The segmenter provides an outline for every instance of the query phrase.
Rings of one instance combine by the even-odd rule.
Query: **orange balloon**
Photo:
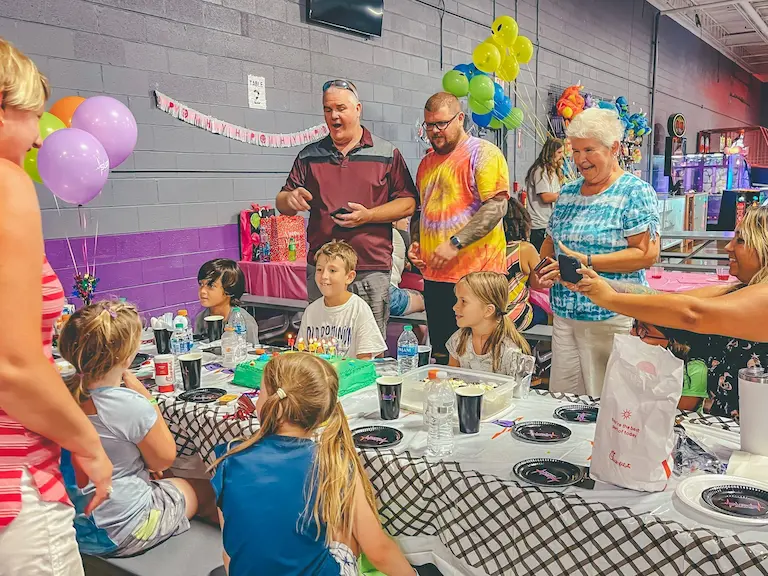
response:
[[[59,118],[68,128],[71,127],[72,118],[76,110],[81,103],[85,101],[85,98],[78,96],[66,96],[55,102],[49,111],[51,114]]]

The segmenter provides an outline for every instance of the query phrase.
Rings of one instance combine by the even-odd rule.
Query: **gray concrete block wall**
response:
[[[635,109],[650,109],[651,49],[654,10],[642,0],[446,0],[441,52],[439,13],[419,0],[386,0],[383,37],[368,39],[305,22],[305,0],[28,0],[24,2],[0,2],[0,34],[32,56],[54,85],[53,99],[75,93],[85,96],[106,93],[126,102],[139,122],[139,139],[134,155],[114,171],[103,193],[87,209],[110,234],[234,223],[238,212],[253,202],[272,202],[299,149],[267,149],[236,142],[184,124],[153,108],[151,93],[154,88],[205,113],[264,132],[292,132],[322,122],[321,87],[327,78],[346,77],[356,82],[362,99],[364,123],[376,134],[397,144],[414,174],[423,150],[414,138],[426,98],[439,89],[442,74],[456,64],[470,61],[472,48],[487,36],[494,13],[515,15],[522,29],[539,47],[536,58],[520,74],[514,99],[539,122],[527,121],[528,130],[508,134],[507,148],[512,177],[520,182],[539,149],[533,132],[545,129],[548,92],[579,82],[606,98],[625,94]],[[660,58],[661,110],[685,107],[696,123],[725,121],[759,107],[752,87],[743,92],[745,111],[735,111],[732,100],[680,81],[681,69],[687,77],[704,70],[703,81],[729,87],[725,93],[743,89],[737,71],[728,71],[696,37],[667,25],[661,30],[671,54]],[[46,238],[80,234],[77,210],[62,205],[59,213],[48,190],[38,187]],[[268,111],[247,108],[246,79],[249,73],[266,78]],[[712,62],[718,63],[719,76],[712,73]]]

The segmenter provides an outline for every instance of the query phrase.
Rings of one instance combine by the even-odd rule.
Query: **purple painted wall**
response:
[[[204,262],[216,258],[239,259],[238,227],[235,223],[223,226],[99,236],[96,255],[96,275],[100,280],[95,300],[111,297],[123,297],[137,305],[143,314],[156,315],[185,308],[193,318],[200,308],[197,296],[197,272]],[[67,294],[71,293],[72,280],[75,272],[66,239],[52,239],[45,242],[45,250],[49,261],[59,276]],[[83,244],[87,245],[89,263],[93,262],[94,238],[70,238],[78,268],[82,268],[84,263]],[[69,298],[70,302],[79,303],[78,298]]]

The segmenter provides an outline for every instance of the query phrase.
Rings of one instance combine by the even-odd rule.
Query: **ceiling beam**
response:
[[[723,8],[739,4],[742,0],[718,0],[718,1],[684,7],[661,10],[661,14],[668,16],[681,15],[687,12],[700,10],[705,11],[709,9]]]
[[[763,38],[764,42],[768,43],[768,24],[749,1],[741,1],[738,6],[739,11],[744,15],[751,24],[757,33]]]

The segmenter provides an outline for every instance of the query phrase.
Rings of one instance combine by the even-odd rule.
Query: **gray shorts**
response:
[[[190,527],[185,511],[185,498],[182,492],[168,480],[150,481],[152,488],[152,506],[146,518],[120,546],[111,556],[118,557],[132,556],[146,551],[160,544],[173,536],[187,531]]]

